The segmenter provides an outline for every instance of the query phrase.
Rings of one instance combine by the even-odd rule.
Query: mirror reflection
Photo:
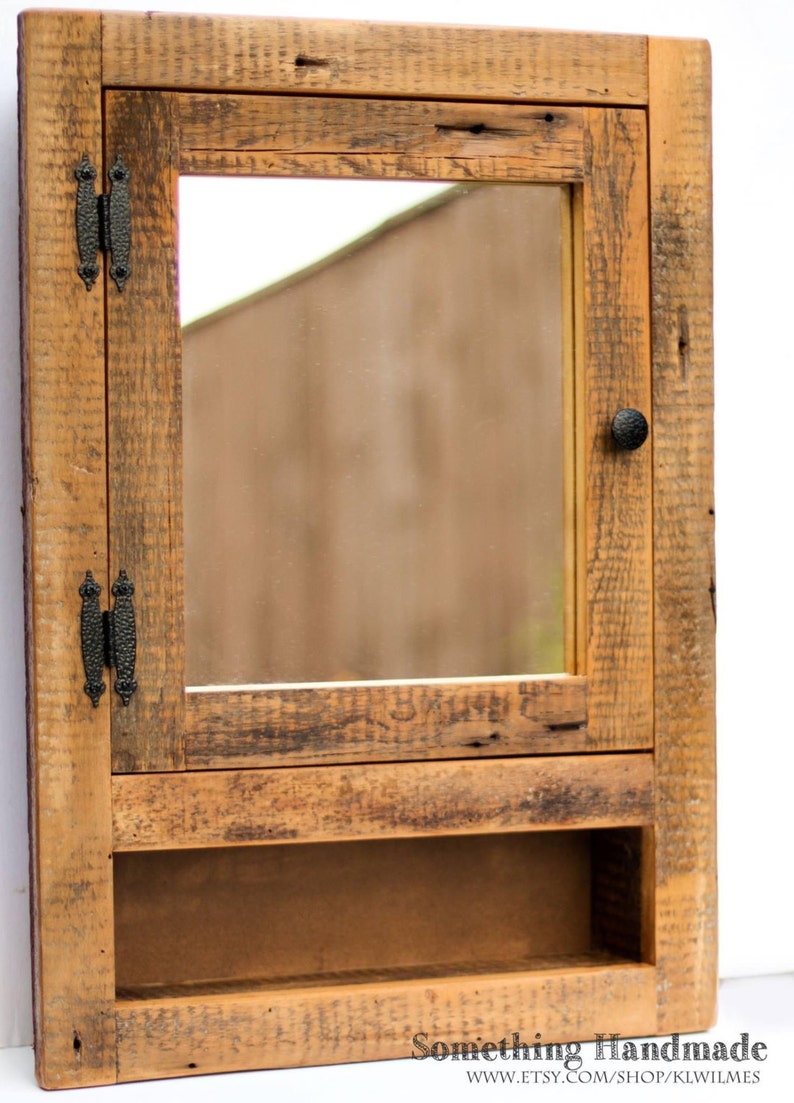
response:
[[[564,188],[518,185],[443,186],[418,182],[206,179],[190,177],[180,181],[180,277],[183,324],[184,496],[187,679],[190,685],[467,677],[545,673],[563,670],[562,212]],[[249,230],[234,235],[227,219],[219,257],[205,244],[220,183],[240,198],[225,203]]]

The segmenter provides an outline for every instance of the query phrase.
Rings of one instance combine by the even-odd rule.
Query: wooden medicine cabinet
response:
[[[414,1034],[463,1042],[518,1031],[554,1042],[699,1030],[713,1022],[716,982],[714,772],[709,51],[703,42],[543,31],[175,15],[31,11],[20,16],[25,514],[36,1055],[41,1085],[65,1087],[243,1069],[410,1057]]]

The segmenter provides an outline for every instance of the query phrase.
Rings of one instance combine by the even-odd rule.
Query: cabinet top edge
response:
[[[179,91],[337,95],[573,105],[644,107],[649,103],[649,54],[662,45],[707,63],[710,47],[705,40],[584,31],[412,22],[353,21],[330,19],[41,8],[18,13],[21,64],[54,51],[63,36],[93,42],[101,59],[101,87]]]
[[[645,104],[648,92],[648,41],[647,37],[515,28],[269,17],[158,15],[112,12],[101,15],[103,84],[107,86],[235,89],[243,91],[301,91],[314,93],[564,103]]]
[[[74,19],[87,18],[98,18],[131,25],[136,23],[197,25],[208,22],[244,25],[280,24],[286,26],[329,28],[405,28],[428,29],[436,31],[497,32],[550,36],[583,37],[632,40],[636,42],[647,41],[648,35],[626,32],[604,31],[582,28],[571,29],[547,27],[534,27],[521,24],[455,23],[418,20],[347,19],[342,17],[324,16],[253,15],[215,12],[196,12],[94,8],[75,8],[30,7],[22,9],[18,14],[18,20],[41,19],[48,21],[58,18]]]
[[[51,22],[55,20],[100,20],[111,25],[124,25],[128,28],[139,25],[178,27],[182,25],[197,26],[208,23],[258,27],[268,25],[299,29],[315,27],[319,30],[383,31],[410,30],[435,33],[446,32],[480,36],[497,35],[578,40],[588,40],[632,44],[639,47],[654,41],[664,41],[708,45],[708,39],[689,36],[656,36],[629,32],[601,31],[595,29],[535,27],[518,24],[453,23],[413,20],[400,21],[371,19],[350,20],[333,17],[246,15],[201,12],[135,11],[128,10],[36,7],[22,9],[17,16],[19,24],[34,21]]]

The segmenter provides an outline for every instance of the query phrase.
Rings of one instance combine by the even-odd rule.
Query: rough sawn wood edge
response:
[[[655,958],[658,968],[659,1033],[702,1030],[712,1025],[716,1018],[717,954],[714,511],[713,506],[713,405],[711,151],[710,123],[711,83],[709,46],[703,41],[652,39],[650,45],[650,161],[653,335],[654,613],[656,778],[655,893]]]
[[[427,1030],[427,1040],[498,1041],[514,1028],[530,1046],[539,1032],[545,1043],[575,1041],[591,1037],[600,1024],[603,1007],[609,1008],[609,1029],[631,1038],[652,1032],[655,1013],[654,967],[635,963],[561,968],[520,973],[492,974],[260,992],[122,1001],[117,1006],[120,1081],[240,1070],[258,1064],[270,1068],[295,1067],[411,1057],[413,1035]],[[293,1042],[286,1050],[277,1043],[285,1038]]]
[[[246,17],[107,12],[102,15],[103,83],[108,87],[175,89],[180,91],[299,92],[317,94],[354,95],[644,106],[647,101],[647,37],[524,29],[279,18],[265,20]]]
[[[20,15],[21,260],[26,277],[22,282],[22,364],[23,368],[25,553],[34,1015],[37,1078],[42,1086],[63,1088],[113,1082],[116,1077],[110,769],[110,685],[95,710],[85,694],[80,642],[80,584],[89,568],[108,599],[106,486],[104,305],[102,277],[89,294],[77,274],[78,258],[74,230],[77,164],[85,152],[102,177],[100,15],[35,11]]]

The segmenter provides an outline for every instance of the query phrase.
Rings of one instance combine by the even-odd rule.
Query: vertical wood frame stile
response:
[[[83,685],[76,590],[89,568],[108,594],[106,481],[104,304],[100,292],[89,296],[75,275],[73,172],[85,152],[99,158],[102,138],[101,16],[34,12],[20,19],[20,122],[22,219],[21,256],[28,276],[22,282],[22,323],[26,617],[27,644],[34,1025],[39,1080],[43,1085],[105,1083],[115,1079],[115,1052],[111,809],[110,802],[110,707],[106,694],[96,709],[86,709],[73,687]]]
[[[72,1087],[215,1071],[409,1056],[414,1029],[453,1039],[541,1031],[545,1041],[587,1040],[600,1029],[635,1035],[704,1029],[716,1014],[716,927],[713,597],[710,95],[708,46],[702,42],[543,31],[146,14],[30,11],[20,15],[22,337],[33,958],[37,1077],[44,1087]],[[176,306],[176,183],[182,172],[324,173],[352,134],[367,138],[350,173],[517,179],[563,183],[572,188],[572,384],[566,397],[569,443],[567,674],[498,687],[291,689],[283,694],[184,691],[181,532],[180,336]],[[310,846],[350,855],[350,876],[365,885],[369,847],[404,847],[419,870],[423,852],[464,854],[473,833],[505,857],[533,838],[578,869],[586,831],[591,839],[593,929],[603,950],[464,969],[374,969],[260,983],[127,985],[129,894],[141,870],[161,868],[188,852],[207,854],[207,868],[232,878],[268,847],[286,845],[311,870]],[[137,695],[126,710],[107,691],[94,709],[83,691],[77,587],[90,569],[107,598],[121,566],[145,593],[169,593],[141,610]],[[78,277],[74,228],[75,168],[86,154],[104,178],[118,151],[132,170],[133,275],[120,295],[104,270],[90,294]],[[623,405],[648,413],[652,436],[638,453],[619,453],[609,439],[609,419]],[[282,111],[294,145],[277,150],[248,141],[254,116]],[[378,745],[350,719],[363,712],[386,732]],[[348,734],[340,745],[318,736],[318,715]],[[630,884],[632,919],[609,903]],[[481,726],[485,690],[501,703]],[[497,749],[480,744],[496,723],[503,742]],[[264,754],[262,731],[279,733]],[[317,103],[324,125],[311,128]]]

